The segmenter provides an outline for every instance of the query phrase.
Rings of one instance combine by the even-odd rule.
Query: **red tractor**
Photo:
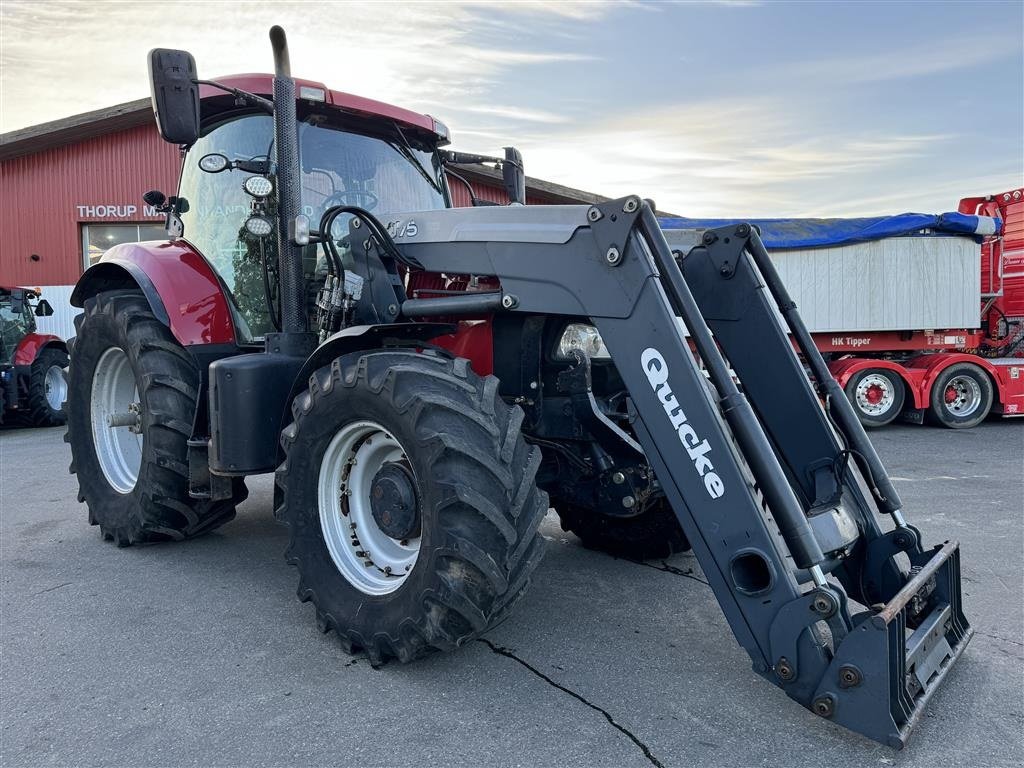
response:
[[[649,202],[635,195],[590,206],[526,206],[521,158],[509,147],[501,159],[450,152],[446,127],[433,118],[291,78],[283,30],[272,29],[276,76],[246,75],[214,82],[199,80],[189,53],[159,49],[149,54],[153,104],[161,136],[184,150],[178,194],[146,193],[146,202],[166,212],[168,242],[117,245],[83,275],[72,296],[78,315],[70,371],[68,440],[90,522],[118,546],[185,539],[227,523],[246,494],[244,476],[276,471],[275,514],[290,532],[285,558],[298,570],[298,597],[313,604],[319,629],[336,632],[345,650],[365,652],[373,665],[464,645],[504,619],[525,591],[545,549],[539,527],[550,506],[589,545],[642,558],[692,547],[737,639],[750,654],[755,671],[819,715],[898,748],[973,633],[961,609],[958,545],[928,547],[903,515],[899,494],[812,341],[753,227],[743,224],[706,231],[688,254],[673,255]],[[512,205],[452,209],[444,166],[468,160],[500,164]],[[824,398],[813,387],[782,323],[792,334]]]
[[[36,333],[36,318],[53,315],[53,309],[47,301],[41,298],[39,289],[0,286],[0,423],[10,421],[37,426],[57,426],[65,423],[65,416],[62,409],[67,389],[65,374],[68,364],[68,352],[64,341],[55,335]]]

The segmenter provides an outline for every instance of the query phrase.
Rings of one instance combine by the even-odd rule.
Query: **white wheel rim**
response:
[[[980,385],[972,376],[954,376],[946,385],[942,393],[943,404],[947,411],[958,417],[966,417],[971,415],[979,408],[982,398]]]
[[[895,392],[892,381],[888,377],[878,374],[867,374],[858,384],[855,391],[855,399],[857,406],[864,414],[877,417],[884,415],[891,409],[895,401]]]
[[[104,352],[97,363],[93,376],[90,410],[94,447],[99,465],[108,483],[120,494],[130,493],[137,482],[142,460],[143,438],[141,432],[141,410],[135,377],[126,353],[121,348],[111,347]]]
[[[67,386],[62,367],[58,365],[51,365],[47,371],[44,380],[44,390],[46,401],[51,409],[57,411],[61,410],[63,404],[66,399],[67,390]]]
[[[386,430],[374,421],[359,421],[343,426],[331,440],[322,459],[318,480],[318,502],[320,521],[324,540],[335,566],[350,584],[365,594],[381,595],[393,592],[402,586],[415,565],[420,549],[420,536],[398,541],[381,530],[372,514],[370,494],[374,477],[385,464],[396,462],[408,464],[406,454],[399,442]]]

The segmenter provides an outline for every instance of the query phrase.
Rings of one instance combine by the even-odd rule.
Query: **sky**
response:
[[[288,32],[293,75],[433,115],[451,127],[454,150],[496,154],[509,143],[523,151],[528,175],[613,197],[636,193],[655,200],[660,209],[687,216],[843,216],[954,210],[960,197],[1000,192],[1024,184],[1024,1],[996,2],[482,2],[171,2],[92,0],[85,2],[0,0],[0,132],[148,96],[146,52],[153,47],[182,48],[194,53],[201,78],[273,69],[267,31],[276,22]]]

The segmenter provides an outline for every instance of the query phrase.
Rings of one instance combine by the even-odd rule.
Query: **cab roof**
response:
[[[432,133],[447,139],[447,130],[444,125],[429,115],[419,113],[379,101],[341,91],[330,89],[321,82],[295,78],[297,94],[304,88],[321,90],[325,96],[324,103],[351,112],[371,117],[385,118],[412,128]],[[273,93],[273,75],[258,73],[249,73],[216,78],[216,82],[234,88],[263,96],[271,97]],[[200,85],[200,98],[205,99],[225,95],[223,91],[208,85]]]

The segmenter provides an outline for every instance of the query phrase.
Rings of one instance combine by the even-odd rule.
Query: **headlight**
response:
[[[556,358],[563,360],[572,360],[572,350],[578,350],[591,359],[610,359],[610,354],[596,328],[590,325],[579,323],[574,323],[566,326],[556,352]]]

